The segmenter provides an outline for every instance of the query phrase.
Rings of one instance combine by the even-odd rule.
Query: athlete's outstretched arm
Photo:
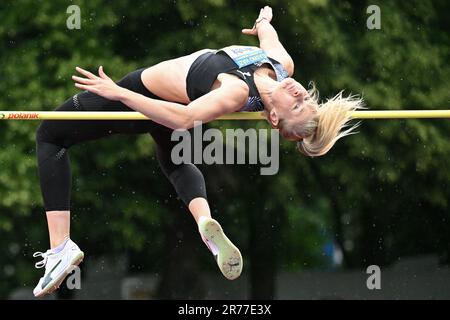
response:
[[[245,34],[258,36],[260,44],[260,48],[264,50],[268,55],[270,57],[277,60],[282,64],[289,74],[289,76],[292,76],[294,72],[294,63],[291,57],[279,40],[278,35],[274,27],[270,23],[273,16],[271,7],[267,6],[260,10],[259,16],[256,21],[254,27],[251,29],[244,29],[241,31]]]
[[[76,81],[75,86],[83,90],[87,90],[110,100],[120,101],[129,107],[145,115],[154,121],[167,127],[174,129],[188,129],[194,127],[194,121],[200,121],[204,123],[217,119],[219,116],[237,111],[244,105],[248,95],[248,88],[243,81],[237,79],[235,80],[223,81],[221,87],[208,93],[192,102],[187,106],[182,104],[153,99],[119,86],[105,74],[102,67],[99,68],[99,77],[92,73],[81,68],[77,67],[77,71],[87,78],[72,76],[73,80]]]

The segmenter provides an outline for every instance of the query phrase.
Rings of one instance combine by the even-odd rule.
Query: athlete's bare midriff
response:
[[[180,103],[188,105],[191,102],[187,94],[186,87],[186,79],[190,68],[193,62],[201,55],[207,52],[216,51],[212,49],[203,49],[188,55],[164,61],[146,69],[141,73],[141,78],[145,86],[150,92],[167,101]],[[237,76],[229,74],[220,73],[210,89],[213,90],[219,88],[224,81],[241,81]],[[261,69],[265,69],[267,73],[272,79],[276,80],[276,75],[272,68],[264,65],[259,68]]]
[[[203,49],[188,55],[162,62],[146,69],[141,75],[141,79],[148,90],[159,97],[167,101],[178,102],[184,104],[188,104],[190,101],[186,91],[186,80],[188,72],[192,64],[200,55],[209,51],[215,51],[211,49]]]

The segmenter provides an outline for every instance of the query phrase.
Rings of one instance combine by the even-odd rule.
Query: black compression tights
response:
[[[68,149],[76,144],[99,139],[115,134],[136,134],[149,133],[153,138],[157,147],[157,156],[160,166],[175,188],[179,196],[187,206],[193,198],[206,198],[206,192],[204,178],[202,174],[195,165],[189,163],[177,165],[173,164],[170,156],[173,145],[177,143],[170,140],[172,130],[150,121],[143,120],[129,121],[118,120],[114,121],[103,120],[85,121],[66,120],[62,121],[50,120],[44,120],[38,128],[36,137],[37,147],[37,154],[40,184],[46,211],[70,211],[71,172]],[[126,106],[118,102],[110,101],[93,94],[85,92],[71,98],[60,106],[56,111],[133,111]],[[142,89],[125,82],[131,74],[119,82],[122,86],[128,86],[137,91]]]

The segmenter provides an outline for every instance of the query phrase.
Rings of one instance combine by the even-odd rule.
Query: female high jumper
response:
[[[45,252],[35,252],[34,257],[42,257],[42,261],[35,264],[37,268],[45,267],[45,272],[33,292],[35,296],[42,297],[58,288],[72,268],[83,260],[84,254],[70,238],[70,206],[71,174],[68,150],[71,146],[117,134],[135,134],[150,133],[156,145],[156,152],[160,167],[192,214],[198,226],[200,236],[214,256],[221,271],[226,278],[232,280],[240,276],[243,266],[243,261],[240,251],[225,235],[219,223],[211,217],[203,175],[193,163],[173,164],[171,157],[171,150],[175,143],[170,139],[174,129],[192,129],[194,121],[209,122],[223,115],[239,111],[262,111],[272,128],[277,128],[284,138],[295,141],[300,152],[310,157],[321,156],[328,152],[338,139],[351,134],[356,125],[348,128],[349,112],[362,108],[362,99],[353,96],[343,97],[341,93],[321,105],[314,87],[308,91],[298,82],[291,77],[294,72],[293,60],[280,42],[277,33],[271,24],[273,10],[267,6],[262,9],[252,29],[242,29],[243,34],[259,36],[259,47],[234,45],[217,50],[205,49],[146,68],[131,72],[116,83],[105,74],[102,65],[98,70],[98,76],[81,68],[75,68],[84,77],[72,76],[76,87],[85,91],[74,96],[63,103],[56,111],[137,111],[147,116],[152,120],[109,121],[105,120],[85,121],[70,120],[66,121],[46,120],[41,123],[36,133],[38,167],[40,182],[47,218],[51,248]]]

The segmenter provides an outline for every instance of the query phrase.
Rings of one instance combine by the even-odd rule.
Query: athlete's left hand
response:
[[[242,32],[243,34],[257,36],[258,34],[258,23],[265,19],[266,20],[270,23],[273,17],[273,15],[272,8],[269,6],[265,6],[265,7],[261,9],[258,17],[256,20],[254,25],[252,29],[243,29]]]
[[[78,88],[89,91],[93,93],[101,96],[110,100],[119,100],[122,96],[125,89],[119,86],[110,78],[106,75],[101,65],[98,70],[99,77],[90,72],[79,67],[76,67],[76,70],[85,77],[72,76],[72,79],[76,82],[75,85]]]

